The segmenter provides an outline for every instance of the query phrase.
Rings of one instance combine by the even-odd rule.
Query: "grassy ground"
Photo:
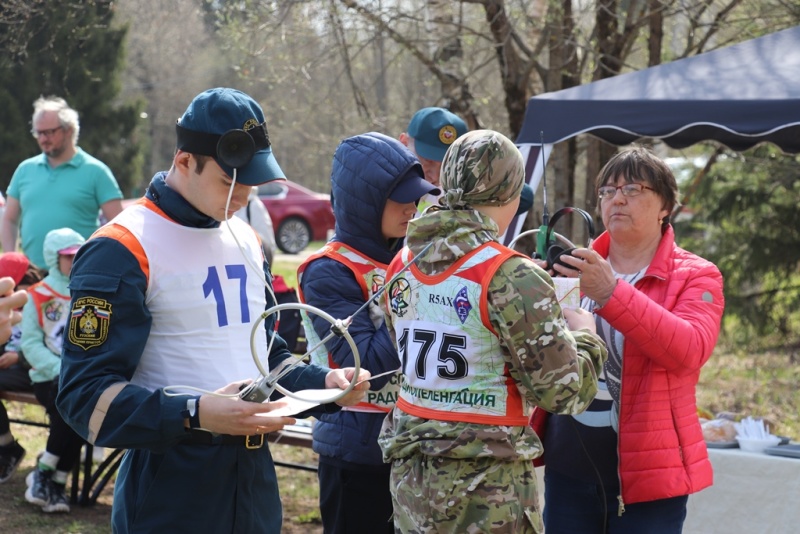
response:
[[[720,345],[703,369],[698,387],[698,406],[708,409],[713,414],[724,411],[733,412],[742,416],[763,417],[774,424],[773,434],[787,436],[800,441],[800,367],[795,350],[775,350],[763,352],[744,352]]]
[[[713,412],[728,411],[749,415],[766,417],[776,424],[775,433],[800,439],[800,392],[796,386],[800,381],[800,366],[789,352],[778,351],[759,353],[736,353],[720,347],[704,368],[698,390],[698,405]],[[113,487],[107,487],[94,507],[73,507],[72,513],[65,515],[49,515],[24,500],[24,477],[33,467],[36,454],[43,449],[45,437],[43,429],[12,424],[12,430],[29,452],[19,471],[6,483],[0,485],[0,534],[108,534]],[[277,467],[284,510],[284,533],[293,534],[322,533],[317,504],[318,488],[315,473]],[[276,459],[297,463],[315,463],[316,455],[309,450],[273,444],[271,448]],[[44,419],[44,414],[39,407],[8,403],[11,414]]]
[[[296,275],[296,271],[301,262],[312,252],[316,251],[324,245],[324,242],[319,241],[315,242],[311,242],[307,248],[301,253],[296,255],[276,254],[272,267],[272,272],[282,276],[289,287],[297,288]]]
[[[24,478],[33,468],[37,454],[45,448],[46,430],[42,428],[12,424],[12,432],[27,450],[27,455],[15,475],[4,484],[0,484],[0,534],[106,534],[110,532],[110,521],[113,490],[113,482],[107,486],[94,506],[73,506],[70,514],[46,514],[38,507],[27,502],[24,497],[26,487]],[[284,510],[284,527],[282,531],[287,534],[318,534],[322,532],[318,508],[318,488],[316,473],[281,467],[276,467]],[[272,453],[276,460],[301,464],[316,464],[316,456],[311,450],[281,445],[270,445]],[[45,417],[43,409],[37,406],[7,403],[7,407],[12,418],[30,419],[44,421]]]
[[[775,423],[774,433],[800,439],[800,372],[796,351],[779,350],[756,352],[720,345],[703,370],[698,390],[698,405],[714,413],[725,411],[748,415],[765,417]],[[36,454],[44,448],[45,430],[12,424],[12,430],[29,453],[17,474],[5,484],[0,484],[0,534],[108,534],[113,487],[107,487],[94,507],[73,507],[72,513],[65,515],[49,515],[24,500],[24,477],[32,469]],[[284,509],[284,533],[293,534],[322,533],[317,504],[318,488],[315,473],[278,467],[278,475]],[[310,450],[274,444],[271,448],[276,459],[297,463],[316,463],[316,457]],[[280,255],[273,270],[284,277],[289,286],[296,287],[295,270],[303,257]],[[43,411],[39,407],[8,403],[12,415],[44,419]],[[309,249],[316,250],[322,243],[313,243]]]

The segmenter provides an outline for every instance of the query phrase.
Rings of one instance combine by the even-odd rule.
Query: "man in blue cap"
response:
[[[268,293],[270,276],[256,233],[233,214],[246,204],[252,186],[285,177],[274,157],[262,108],[249,96],[231,88],[216,88],[197,95],[177,124],[177,148],[170,171],[155,174],[144,197],[94,234],[76,256],[71,279],[70,321],[64,336],[58,407],[65,420],[86,440],[100,446],[127,449],[116,482],[111,524],[115,533],[146,532],[280,533],[282,518],[274,465],[263,435],[295,422],[291,417],[272,416],[268,413],[285,404],[246,402],[237,395],[259,371],[250,350],[251,332],[265,309],[274,303]],[[353,368],[332,370],[311,364],[296,367],[279,382],[291,389],[346,388],[355,373]],[[265,343],[272,342],[267,365],[274,370],[293,361],[283,339],[273,335],[273,314],[265,322]],[[338,402],[343,405],[359,403],[369,385],[364,382]],[[193,394],[174,394],[168,386],[190,386]],[[337,408],[326,403],[317,413]]]
[[[446,109],[439,107],[427,107],[421,109],[414,114],[408,126],[407,131],[400,134],[399,140],[415,154],[422,165],[426,180],[438,187],[442,163],[447,150],[454,141],[468,131],[466,123],[459,117]],[[520,206],[516,215],[524,214],[532,207],[534,194],[532,189],[528,184],[524,184],[520,199]],[[438,198],[431,195],[426,195],[418,202],[418,209],[420,213],[432,204],[436,203]]]
[[[442,162],[445,154],[450,145],[459,137],[468,131],[466,123],[459,117],[446,109],[438,107],[427,107],[421,109],[414,114],[408,126],[407,131],[400,134],[399,140],[415,154],[422,165],[426,180],[438,187]]]

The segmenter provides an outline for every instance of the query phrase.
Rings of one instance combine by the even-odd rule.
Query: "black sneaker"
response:
[[[3,483],[10,479],[25,456],[26,452],[24,448],[19,445],[18,441],[15,441],[9,445],[0,447],[0,483]]]
[[[51,479],[48,480],[49,486],[48,490],[49,498],[47,503],[42,508],[43,511],[47,513],[52,513],[57,512],[66,513],[70,512],[69,502],[66,496],[65,485],[57,483]]]
[[[27,475],[26,480],[27,488],[25,493],[25,497],[28,502],[44,507],[49,502],[49,492],[53,471],[49,470],[41,470],[37,467]]]

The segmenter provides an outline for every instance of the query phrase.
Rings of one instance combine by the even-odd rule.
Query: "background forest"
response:
[[[168,168],[174,148],[174,123],[194,95],[211,86],[230,85],[248,92],[262,102],[277,158],[290,179],[318,191],[327,191],[331,157],[340,139],[373,129],[397,137],[417,108],[433,105],[448,107],[474,127],[497,129],[514,139],[519,131],[529,97],[697,54],[800,24],[800,5],[794,0],[118,0],[1,0],[0,15],[0,187],[4,192],[18,163],[39,151],[29,132],[33,100],[42,94],[63,96],[81,113],[81,146],[110,165],[127,197],[141,194],[154,172]],[[680,244],[718,263],[726,278],[726,343],[747,351],[778,348],[794,360],[800,341],[800,159],[765,145],[741,154],[707,142],[678,153],[650,140],[641,140],[674,161],[683,185],[684,215],[676,225]],[[587,185],[616,148],[588,136],[557,144],[547,172],[549,211],[568,205],[594,210],[594,198],[586,198]],[[542,194],[538,194],[525,228],[537,227],[542,218]]]

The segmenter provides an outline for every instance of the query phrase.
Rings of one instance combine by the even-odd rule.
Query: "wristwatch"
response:
[[[200,397],[192,397],[187,400],[186,408],[181,413],[182,416],[189,421],[189,428],[200,428],[199,411]]]

